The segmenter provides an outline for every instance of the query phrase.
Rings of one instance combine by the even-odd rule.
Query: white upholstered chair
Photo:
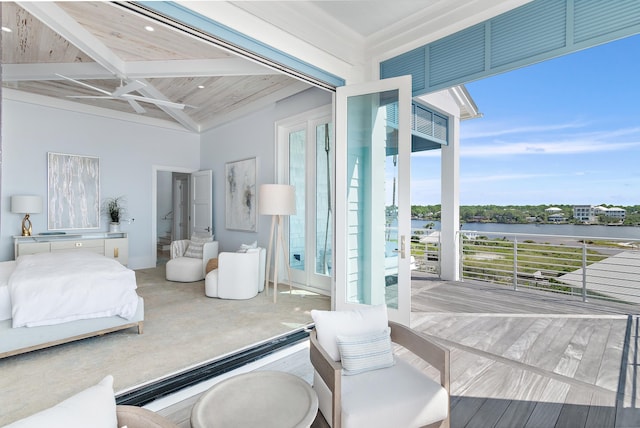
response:
[[[207,274],[205,278],[205,294],[209,297],[216,297],[224,299],[249,299],[256,296],[259,292],[264,291],[266,258],[266,252],[264,248],[259,247],[254,249],[250,249],[245,252],[221,252],[218,256],[218,267]]]
[[[211,236],[198,236],[194,235],[190,240],[182,240],[172,241],[171,246],[171,258],[166,264],[166,279],[170,281],[183,282],[192,282],[199,281],[205,278],[206,270],[206,265],[209,260],[218,256],[218,241],[213,241]]]
[[[319,409],[331,428],[420,427],[449,427],[450,421],[449,374],[449,351],[437,345],[416,331],[386,319],[386,307],[382,306],[356,311],[312,311],[315,327],[310,336],[310,357],[314,370],[313,387],[319,397]],[[440,383],[435,381],[405,360],[393,356],[389,357],[385,347],[393,347],[392,343],[404,347],[439,371]]]

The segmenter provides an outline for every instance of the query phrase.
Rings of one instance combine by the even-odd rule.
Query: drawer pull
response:
[[[75,242],[75,247],[82,247],[83,243],[81,242]]]
[[[115,247],[113,253],[113,257],[118,259],[119,255],[118,247]]]

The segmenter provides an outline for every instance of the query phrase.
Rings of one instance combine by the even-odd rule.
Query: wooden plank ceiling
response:
[[[236,111],[249,111],[251,107],[278,100],[309,88],[308,84],[236,56],[212,44],[110,3],[105,2],[15,3],[2,1],[2,27],[12,31],[2,31],[2,48],[3,86],[17,91],[41,95],[66,103],[72,102],[130,114],[176,122],[190,131],[200,132],[222,122]],[[100,90],[109,94],[134,80],[139,87],[128,94],[184,104],[184,108],[161,105],[142,99],[136,100],[145,113],[136,113],[132,104],[125,98],[68,98],[72,96],[106,96]],[[64,79],[61,75],[91,86]],[[152,26],[154,31],[148,31],[144,26]]]

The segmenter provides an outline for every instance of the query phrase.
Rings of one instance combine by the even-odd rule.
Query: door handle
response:
[[[212,228],[211,230],[211,227],[207,227],[204,229],[208,232],[211,232]]]
[[[406,236],[404,235],[401,236],[400,249],[400,255],[402,259],[405,259],[406,257],[405,249],[406,241]]]

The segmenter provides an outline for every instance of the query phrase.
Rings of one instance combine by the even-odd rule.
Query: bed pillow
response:
[[[311,315],[314,321],[317,334],[318,342],[334,361],[340,361],[340,354],[337,342],[337,336],[355,336],[372,333],[379,333],[388,327],[388,322],[386,306],[382,304],[380,305],[364,307],[356,310],[340,311],[332,311],[312,310]]]
[[[203,257],[203,247],[205,243],[209,242],[213,242],[213,235],[206,235],[192,234],[189,244],[184,254],[185,257],[197,258],[202,259]]]
[[[97,384],[84,390],[60,403],[52,407],[8,425],[4,428],[40,428],[44,427],[51,428],[87,427],[96,428],[112,428],[117,427],[116,407],[113,388],[113,378],[110,374]]]
[[[378,332],[354,336],[347,336],[339,335],[336,337],[341,359],[343,374],[348,375],[354,375],[368,371],[391,367],[395,364],[390,336],[390,329],[388,326],[385,330]]]

